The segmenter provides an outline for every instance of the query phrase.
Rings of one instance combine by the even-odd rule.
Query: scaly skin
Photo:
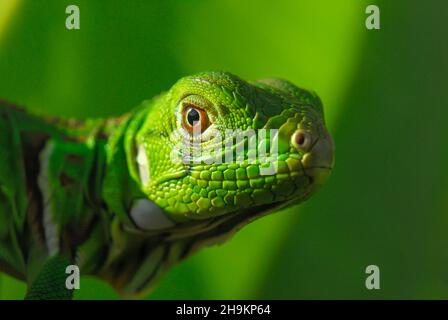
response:
[[[317,190],[329,176],[333,163],[333,143],[325,127],[321,102],[314,93],[301,89],[283,80],[270,79],[248,83],[231,74],[222,72],[207,72],[180,79],[169,91],[142,103],[138,108],[119,118],[80,121],[44,118],[27,113],[5,103],[0,104],[0,269],[29,283],[28,298],[67,298],[71,296],[61,286],[61,266],[70,263],[78,265],[82,274],[95,275],[109,281],[123,296],[140,296],[147,293],[166,270],[203,246],[224,241],[243,226],[257,218],[280,208],[302,202]],[[230,129],[257,132],[266,128],[269,132],[251,144],[252,138],[238,140]],[[190,131],[189,122],[200,114],[200,132]],[[261,158],[256,148],[263,142],[268,143],[268,158]],[[202,150],[214,149],[214,153],[191,153],[196,145]],[[229,151],[235,159],[226,158]],[[228,142],[237,142],[229,149]]]

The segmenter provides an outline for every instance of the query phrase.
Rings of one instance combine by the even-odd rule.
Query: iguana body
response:
[[[323,183],[331,171],[333,160],[332,140],[325,128],[321,103],[315,94],[280,80],[267,80],[249,83],[225,72],[208,72],[180,79],[169,91],[143,103],[136,109],[118,118],[80,121],[53,119],[33,115],[6,103],[0,103],[0,269],[29,283],[29,298],[66,298],[70,296],[61,283],[64,264],[77,264],[83,274],[96,275],[110,282],[121,294],[131,296],[145,294],[169,267],[203,246],[223,241],[248,222],[278,208],[303,201]],[[254,149],[249,136],[239,141],[232,132],[266,129],[268,133],[260,137]],[[250,158],[263,140],[268,147],[268,159]],[[196,153],[196,146],[202,148],[213,147],[214,153]],[[235,155],[231,162],[224,156],[228,150]],[[265,168],[276,168],[274,173]]]

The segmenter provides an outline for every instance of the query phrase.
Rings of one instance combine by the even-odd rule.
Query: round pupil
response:
[[[200,116],[199,112],[195,109],[190,109],[188,112],[187,116],[187,120],[190,125],[192,126],[197,122],[200,120]]]
[[[304,134],[303,133],[301,134],[297,137],[297,141],[298,145],[303,145],[305,142],[306,138]]]

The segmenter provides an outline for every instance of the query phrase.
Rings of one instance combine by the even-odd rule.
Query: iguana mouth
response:
[[[301,197],[281,202],[277,202],[251,207],[237,213],[231,213],[201,221],[191,222],[184,226],[184,233],[177,228],[175,234],[174,234],[166,238],[172,240],[179,240],[183,238],[199,238],[204,240],[208,238],[220,239],[214,242],[207,242],[211,244],[217,243],[225,240],[246,225],[260,218],[297,202],[299,203],[307,198],[313,193],[311,187],[308,192],[304,193]]]

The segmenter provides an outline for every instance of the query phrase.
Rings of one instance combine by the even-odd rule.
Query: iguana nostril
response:
[[[311,138],[309,134],[303,130],[300,129],[295,131],[291,137],[291,142],[294,147],[298,149],[306,151],[310,148],[311,144]]]

